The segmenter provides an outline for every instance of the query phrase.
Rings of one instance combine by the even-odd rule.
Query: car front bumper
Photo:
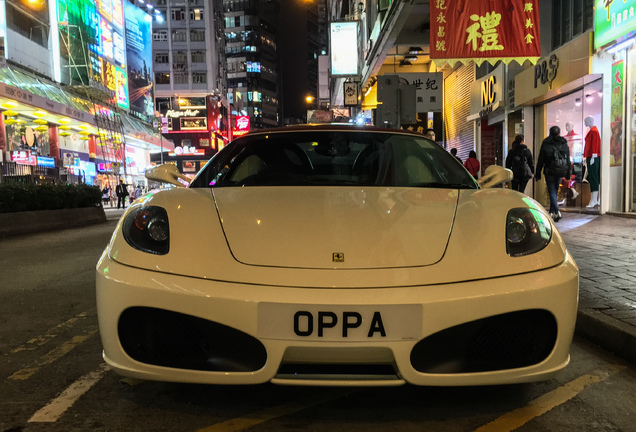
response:
[[[126,376],[151,380],[219,384],[255,384],[269,382],[292,385],[398,385],[403,384],[452,386],[518,383],[548,379],[568,364],[578,305],[578,269],[570,256],[558,267],[519,275],[451,284],[377,288],[303,288],[240,284],[165,274],[122,265],[104,254],[97,267],[97,308],[105,361],[117,372]],[[376,309],[385,315],[385,322],[374,322]]]

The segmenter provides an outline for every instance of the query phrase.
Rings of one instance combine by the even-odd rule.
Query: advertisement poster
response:
[[[126,50],[124,35],[124,0],[57,0],[57,13],[62,39],[68,41],[70,53],[61,53],[72,64],[90,64],[89,70],[84,67],[70,67],[71,79],[76,83],[85,85],[97,83],[102,85],[112,92],[114,97],[113,102],[125,109],[129,108]],[[86,48],[88,48],[88,60],[85,56]]]
[[[153,91],[152,24],[152,16],[151,16],[129,2],[124,2],[126,50],[128,65],[128,89],[130,114],[149,122],[154,115]]]
[[[35,130],[35,126],[32,126],[25,123],[17,123],[7,127],[7,151],[30,151],[31,154],[35,156],[49,156],[50,149],[48,128],[44,131],[39,131]]]
[[[623,104],[624,60],[612,64],[612,83],[611,106],[610,116],[611,122],[610,153],[610,167],[622,166],[623,116]]]

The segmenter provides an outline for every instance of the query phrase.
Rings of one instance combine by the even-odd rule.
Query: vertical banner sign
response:
[[[359,102],[359,94],[358,90],[359,86],[357,82],[344,82],[344,106],[357,106]]]
[[[612,84],[611,105],[610,117],[611,121],[610,154],[610,166],[622,166],[623,119],[623,103],[624,61],[622,60],[612,64],[612,71],[611,80]]]
[[[154,115],[153,79],[152,36],[152,17],[126,0],[124,5],[126,50],[128,73],[128,82],[130,113],[146,121],[150,121]]]
[[[540,56],[539,0],[493,0],[485,1],[463,0],[430,0],[431,16],[431,33],[430,56],[437,65],[448,63],[453,65],[457,62],[465,63],[472,60],[479,65],[485,61],[493,64],[500,60],[507,64],[514,59],[521,65],[526,59],[536,63]]]
[[[623,36],[635,30],[636,30],[636,9],[633,1],[626,2],[622,1],[595,0],[594,17],[594,47],[596,49],[613,42]]]
[[[349,21],[347,22],[332,22],[330,25],[330,38],[331,70],[332,76],[337,76],[358,75],[358,70],[359,47],[358,44],[358,21]]]

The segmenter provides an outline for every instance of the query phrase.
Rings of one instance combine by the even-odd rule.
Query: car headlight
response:
[[[134,248],[145,252],[162,255],[167,254],[169,250],[169,227],[167,211],[164,208],[155,206],[146,206],[131,211],[126,217],[123,223],[123,234],[127,243]]]
[[[539,251],[546,247],[550,241],[552,233],[551,225],[548,219],[543,213],[536,209],[528,208],[515,208],[508,211],[506,229],[507,251],[509,256],[517,257],[531,254]]]

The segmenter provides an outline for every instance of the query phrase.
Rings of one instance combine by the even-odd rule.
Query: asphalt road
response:
[[[94,267],[115,226],[115,221],[100,225],[0,240],[0,431],[207,431],[396,431],[636,431],[636,368],[578,338],[572,348],[572,363],[554,379],[539,383],[506,386],[441,388],[406,386],[386,388],[326,388],[273,386],[216,386],[134,381],[119,377],[103,364],[95,310]]]

